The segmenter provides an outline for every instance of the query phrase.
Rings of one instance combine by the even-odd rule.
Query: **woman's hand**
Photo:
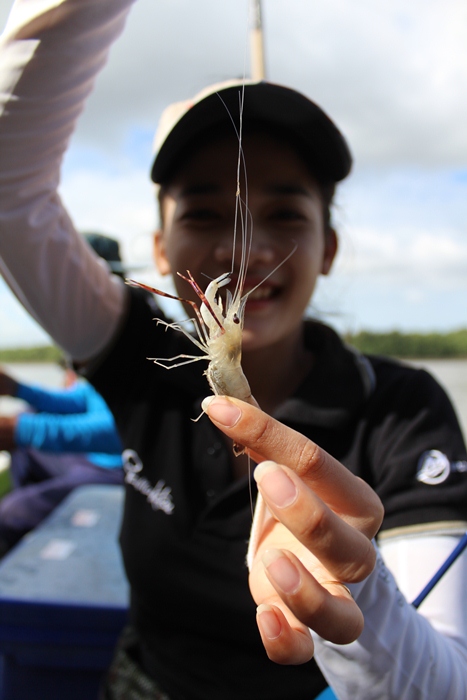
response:
[[[307,438],[270,417],[259,409],[235,399],[210,396],[202,405],[214,424],[237,443],[244,445],[254,461],[262,463],[255,469],[255,480],[268,508],[258,535],[257,547],[250,573],[250,589],[258,606],[258,624],[264,645],[269,657],[278,663],[297,664],[307,662],[313,655],[313,643],[308,627],[329,641],[345,644],[357,639],[363,628],[363,617],[345,584],[361,581],[372,572],[375,562],[375,551],[371,542],[381,524],[383,509],[378,496],[365,482],[351,474],[345,467]]]

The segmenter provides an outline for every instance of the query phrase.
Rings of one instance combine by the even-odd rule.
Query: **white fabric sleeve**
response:
[[[77,360],[90,359],[103,350],[115,332],[124,311],[126,291],[122,281],[114,276],[77,233],[57,194],[62,158],[77,119],[93,86],[95,76],[106,60],[109,46],[122,30],[132,0],[16,0],[0,42],[0,270],[7,283],[23,305],[61,347]]]
[[[418,595],[455,547],[459,540],[458,536],[428,535],[419,534],[383,542],[374,572],[361,584],[348,585],[365,618],[364,629],[359,639],[350,645],[338,646],[325,641],[313,633],[316,661],[339,700],[456,700],[467,697],[467,599],[464,586],[467,579],[467,552],[463,553],[416,611],[403,594],[411,601]]]

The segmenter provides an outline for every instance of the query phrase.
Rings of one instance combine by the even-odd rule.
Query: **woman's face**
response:
[[[241,198],[248,201],[252,239],[248,268],[243,293],[247,292],[267,278],[249,297],[246,307],[243,340],[243,351],[255,350],[275,343],[300,329],[304,313],[315,287],[318,276],[329,272],[338,246],[333,230],[325,232],[322,201],[320,189],[304,163],[289,145],[269,135],[255,133],[244,139],[243,145],[247,182],[242,177]],[[190,271],[201,288],[205,289],[209,281],[230,270],[234,259],[233,283],[238,272],[242,251],[241,220],[237,224],[238,230],[234,249],[234,240],[238,145],[234,138],[220,136],[211,141],[189,158],[164,191],[162,205],[164,221],[162,230],[155,234],[155,258],[158,269],[163,274],[173,273],[178,295],[199,302],[190,286],[175,273]]]

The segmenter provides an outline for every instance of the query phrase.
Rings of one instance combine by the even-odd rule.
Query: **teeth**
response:
[[[252,293],[249,298],[251,300],[263,300],[268,299],[271,297],[272,293],[272,288],[270,287],[260,287]]]

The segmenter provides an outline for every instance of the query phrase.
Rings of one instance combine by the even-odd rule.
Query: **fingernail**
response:
[[[269,639],[275,639],[279,637],[282,630],[280,622],[278,619],[271,606],[264,604],[260,604],[257,609],[257,615],[258,623],[263,634]]]
[[[265,551],[262,557],[262,561],[270,576],[277,585],[284,593],[291,594],[296,593],[300,586],[301,582],[300,572],[286,555],[281,550],[275,549],[271,549]]]
[[[289,506],[296,500],[298,493],[295,484],[289,477],[275,462],[269,461],[265,461],[257,466],[254,472],[254,477],[260,488],[263,495],[275,505],[281,508]]]
[[[224,397],[214,396],[209,396],[202,401],[202,408],[209,416],[213,420],[223,426],[231,428],[235,426],[241,416],[241,410],[234,404]]]

